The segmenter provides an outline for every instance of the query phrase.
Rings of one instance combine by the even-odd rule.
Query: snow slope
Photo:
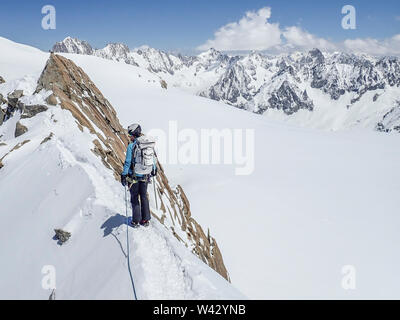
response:
[[[134,230],[126,227],[124,191],[111,172],[93,152],[93,135],[86,129],[82,133],[78,128],[76,121],[70,112],[57,107],[48,106],[48,110],[22,122],[30,130],[21,136],[14,138],[15,123],[21,118],[19,112],[0,126],[0,157],[4,166],[0,171],[0,211],[2,231],[0,235],[0,299],[47,299],[52,291],[42,285],[47,275],[47,266],[55,267],[56,274],[56,299],[133,299],[133,291],[128,270],[129,257],[138,299],[232,299],[245,298],[242,294],[194,255],[154,219],[147,230]],[[49,55],[0,38],[0,57],[1,73],[8,82],[0,85],[0,93],[4,96],[16,89],[24,89],[23,104],[45,104],[45,98],[51,93],[42,91],[34,95],[38,77]],[[71,232],[72,236],[68,242],[61,246],[53,239],[55,227]],[[48,142],[43,141],[50,133],[54,134]],[[130,244],[128,256],[127,236]]]
[[[122,123],[141,122],[145,130],[161,128],[167,132],[170,119],[178,121],[179,129],[224,128],[249,128],[255,130],[255,172],[249,176],[234,176],[234,166],[178,165],[164,164],[170,177],[185,188],[193,209],[202,225],[209,226],[219,241],[233,283],[251,298],[323,298],[347,299],[358,298],[399,298],[398,289],[400,285],[398,246],[399,238],[398,193],[400,189],[400,141],[397,135],[357,130],[333,133],[295,127],[277,122],[216,102],[184,93],[177,89],[162,90],[157,82],[148,82],[152,75],[138,68],[92,57],[66,54],[91,76],[116,108]],[[357,289],[348,291],[342,288],[342,266],[353,265],[357,272]]]

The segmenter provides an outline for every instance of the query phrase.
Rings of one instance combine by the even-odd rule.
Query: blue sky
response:
[[[0,13],[0,36],[47,50],[57,41],[64,39],[68,35],[89,41],[94,47],[102,48],[109,42],[125,42],[130,48],[145,44],[165,50],[188,50],[193,49],[213,38],[216,31],[227,23],[239,21],[248,11],[256,11],[264,7],[271,7],[271,15],[267,22],[274,24],[278,22],[280,28],[296,26],[317,37],[336,42],[357,38],[385,39],[400,33],[400,0],[392,0],[314,1],[272,0],[268,1],[250,0],[243,1],[221,0],[181,0],[115,1],[89,0],[85,1],[65,0],[46,1],[30,0],[21,0],[2,2]],[[345,30],[341,28],[341,8],[347,4],[353,5],[357,11],[357,30]],[[41,27],[41,8],[48,4],[54,5],[56,9],[57,29],[44,31]]]

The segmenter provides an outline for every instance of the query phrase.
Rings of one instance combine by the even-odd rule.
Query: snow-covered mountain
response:
[[[360,126],[387,132],[398,131],[400,124],[397,117],[400,94],[400,60],[396,57],[374,57],[358,54],[338,53],[323,53],[317,49],[302,53],[298,52],[289,55],[271,56],[255,52],[242,56],[230,56],[212,49],[195,56],[174,55],[152,48],[144,47],[130,51],[127,46],[123,45],[123,54],[118,50],[110,50],[106,48],[92,52],[85,50],[87,43],[82,41],[80,53],[91,54],[136,65],[156,73],[171,86],[179,87],[192,93],[228,104],[276,119],[283,120],[303,126],[323,128],[328,130],[347,129]],[[68,44],[72,40],[68,38],[54,46],[53,50],[57,52],[76,53],[75,49]]]
[[[95,51],[88,42],[74,38],[68,37],[61,42],[57,42],[53,47],[53,51],[56,52],[67,52],[79,54],[87,54],[89,55],[94,54]]]
[[[38,50],[0,38],[0,62],[5,81],[0,86],[0,165],[1,223],[3,227],[12,225],[14,221],[18,226],[18,232],[1,232],[0,254],[2,263],[0,281],[1,285],[0,298],[47,298],[50,292],[41,286],[42,268],[50,265],[55,268],[57,276],[56,296],[61,299],[84,298],[128,299],[133,297],[128,270],[131,262],[137,292],[140,299],[198,299],[243,298],[242,294],[229,284],[229,275],[215,239],[198,224],[192,215],[188,199],[181,186],[170,184],[161,165],[154,190],[150,188],[153,222],[147,231],[135,230],[129,235],[126,223],[124,192],[118,181],[128,139],[113,107],[83,70],[66,58],[53,54],[49,55]],[[53,238],[56,227],[72,234],[71,239],[61,247]],[[158,209],[154,203],[154,197],[157,197]]]

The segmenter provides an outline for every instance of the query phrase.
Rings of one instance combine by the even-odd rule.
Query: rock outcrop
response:
[[[18,100],[22,97],[23,97],[23,91],[21,90],[16,90],[9,94],[8,93],[7,99],[3,99],[5,98],[0,94],[0,106],[4,104],[7,104],[7,108],[4,110],[0,108],[0,125],[5,121],[12,117],[14,114],[16,110],[18,110],[22,113],[24,105]]]
[[[0,76],[0,84],[2,84],[6,82],[2,76]]]
[[[394,107],[388,112],[384,115],[381,121],[376,126],[376,130],[378,131],[387,133],[394,132],[400,133],[400,100],[395,102],[396,103]]]
[[[55,229],[55,239],[58,240],[60,245],[61,245],[68,241],[71,236],[71,233],[63,230],[61,229]]]
[[[47,111],[48,109],[46,106],[42,105],[24,105],[23,107],[23,111],[21,115],[21,119],[31,118],[38,114],[39,113]]]
[[[7,100],[2,96],[4,95],[0,94],[0,107],[2,104],[6,104],[7,102]]]
[[[8,152],[0,158],[0,167],[1,169],[4,165],[3,166],[2,162],[5,158],[6,157],[14,151],[17,150],[27,143],[31,142],[29,141],[31,140],[26,140],[17,144]]]
[[[125,147],[128,140],[125,131],[120,124],[116,116],[115,110],[81,68],[75,65],[72,61],[52,53],[39,79],[36,93],[43,89],[52,91],[55,99],[57,100],[62,108],[70,111],[76,119],[79,127],[83,132],[83,127],[87,128],[91,133],[97,136],[97,142],[93,151],[102,157],[103,163],[109,168],[113,170],[117,179],[122,169]]]
[[[49,141],[53,138],[54,134],[52,132],[48,135],[50,136],[48,136],[42,140],[40,144],[43,144]]]
[[[0,125],[4,124],[3,123],[4,117],[5,117],[5,113],[1,108],[0,106]]]
[[[23,95],[23,90],[15,90],[15,91],[8,95],[7,98],[9,106],[14,107],[12,108],[17,108],[18,101]]]
[[[18,121],[16,124],[15,133],[15,137],[18,137],[24,134],[28,131],[28,128],[22,124]]]
[[[6,114],[5,110],[2,109],[2,105],[6,104],[7,102],[6,98],[5,100],[2,94],[0,94],[0,125],[2,125]]]
[[[62,108],[70,111],[75,118],[79,129],[87,128],[94,135],[92,151],[101,158],[104,165],[113,171],[115,178],[118,179],[122,170],[128,138],[126,132],[119,122],[115,110],[83,70],[71,61],[59,55],[51,54],[49,59],[38,81],[36,93],[43,89],[52,91],[51,97],[53,104],[57,104]],[[206,235],[200,226],[191,215],[189,202],[180,186],[171,187],[161,165],[157,164],[160,168],[156,183],[156,192],[158,196],[158,202],[161,206],[161,210],[164,214],[161,217],[152,212],[153,216],[170,229],[177,239],[183,242],[192,252],[229,281],[229,275],[225,267],[222,256],[215,239],[208,234]]]
[[[168,85],[166,81],[164,80],[160,80],[161,87],[164,89],[167,89],[168,87]]]

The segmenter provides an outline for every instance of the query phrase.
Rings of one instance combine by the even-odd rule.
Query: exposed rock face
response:
[[[272,93],[272,97],[268,100],[270,108],[275,108],[279,110],[283,110],[287,115],[291,115],[301,109],[305,109],[311,111],[313,110],[313,102],[309,99],[306,91],[300,93],[297,87],[292,86],[286,81],[284,81],[277,91]]]
[[[94,147],[92,151],[102,159],[104,165],[113,171],[116,179],[118,179],[122,170],[128,139],[125,131],[120,124],[115,111],[111,105],[85,73],[71,61],[52,53],[38,81],[37,92],[43,89],[52,90],[54,101],[58,100],[61,107],[70,111],[75,118],[81,130],[85,127],[96,136],[93,141]],[[160,163],[156,186],[159,203],[164,214],[162,217],[154,216],[167,226],[166,218],[174,225],[170,231],[201,259],[229,281],[229,276],[223,262],[222,255],[214,238],[204,233],[200,225],[198,225],[191,215],[189,203],[181,187],[172,188],[169,184]],[[178,234],[185,234],[187,239],[183,239]]]
[[[6,82],[3,77],[0,76],[0,84],[5,83]]]
[[[137,56],[146,61],[146,66],[149,71],[157,73],[160,72],[166,72],[170,74],[174,74],[174,62],[168,54],[162,51],[153,48],[147,47],[142,47],[136,50],[131,56],[134,58]]]
[[[95,134],[105,147],[105,150],[99,142],[96,146],[98,153],[100,153],[104,162],[108,167],[113,169],[117,178],[122,170],[123,161],[127,139],[125,132],[117,119],[115,111],[108,101],[84,72],[81,68],[77,67],[72,61],[57,55],[51,54],[50,58],[47,63],[39,79],[36,93],[43,89],[54,91],[53,92],[54,97],[59,100],[62,108],[70,111],[77,120],[81,128],[86,127],[91,133]],[[93,125],[94,125],[102,131],[97,133]]]
[[[227,102],[236,106],[240,108],[244,108],[246,104],[251,98],[251,91],[250,84],[251,80],[243,67],[239,65],[233,65],[229,67],[221,79],[216,84],[209,88],[207,92],[203,92],[199,95],[206,97],[219,101],[220,100]]]
[[[50,95],[50,96],[46,98],[46,103],[53,106],[57,105],[58,103],[56,96],[53,94]]]
[[[224,264],[222,255],[215,239],[211,237],[209,233],[206,235],[201,227],[192,216],[189,202],[181,186],[178,185],[175,189],[171,188],[161,165],[159,164],[160,172],[157,176],[157,193],[159,196],[159,206],[163,212],[162,216],[152,215],[156,218],[164,225],[168,219],[169,224],[172,224],[171,229],[175,237],[179,240],[185,243],[188,247],[190,246],[193,252],[207,264],[229,281],[230,281],[229,274]],[[179,235],[183,232],[188,241],[185,241]]]
[[[376,65],[383,74],[385,78],[390,86],[400,86],[400,65],[399,58],[393,57],[384,57],[379,60]]]
[[[61,42],[57,42],[53,47],[52,51],[56,52],[69,53],[83,54],[92,55],[94,51],[93,49],[88,42],[81,40],[69,37],[67,37]]]
[[[1,158],[0,159],[0,168],[3,167],[2,160],[3,162],[4,158],[14,151],[17,150],[27,143],[31,142],[29,141],[31,140],[26,140],[22,142],[21,142],[16,145],[8,152]]]
[[[5,113],[0,107],[0,125],[4,124],[3,123],[4,117],[5,117]]]
[[[7,96],[8,103],[11,107],[16,108],[18,103],[18,101],[23,95],[23,90],[15,90],[15,91]]]
[[[6,98],[5,100],[2,94],[0,92],[0,107],[8,102],[7,101]]]
[[[51,140],[54,135],[52,132],[48,135],[50,136],[48,136],[42,140],[40,144],[43,144]]]
[[[0,105],[3,104],[7,103],[7,107],[4,111],[0,111],[0,125],[7,120],[12,117],[17,109],[22,113],[23,108],[23,104],[18,100],[23,96],[23,91],[21,90],[15,90],[15,91],[7,95],[7,99],[6,101],[0,93]]]
[[[7,102],[6,98],[5,100],[2,94],[0,94],[0,106],[3,104],[7,103]]]
[[[129,49],[125,44],[115,43],[110,43],[104,48],[99,50],[95,50],[94,55],[97,56],[107,59],[126,62],[125,63],[137,66],[139,65],[135,62],[134,58],[129,55],[130,50]]]
[[[31,118],[40,113],[48,110],[48,107],[43,105],[25,105],[18,100],[23,96],[23,90],[16,90],[7,96],[7,100],[3,99],[2,95],[0,95],[0,105],[4,103],[8,103],[7,108],[4,112],[0,107],[0,125],[6,120],[12,117],[17,109],[21,114],[21,119]],[[20,123],[18,121],[15,133],[16,137],[25,133],[28,129]]]
[[[400,100],[396,102],[396,106],[389,111],[389,112],[385,114],[381,122],[377,123],[376,130],[383,132],[389,133],[390,132],[395,132],[400,133]]]
[[[163,89],[167,89],[168,87],[167,82],[165,80],[161,80],[160,82],[161,86]]]
[[[15,133],[15,137],[18,137],[22,135],[28,131],[28,128],[27,127],[23,125],[18,121],[16,125]]]
[[[23,108],[23,112],[20,119],[31,118],[38,114],[39,113],[47,111],[48,109],[46,106],[42,105],[25,105]]]
[[[68,232],[60,229],[56,229],[54,230],[56,234],[55,237],[55,239],[59,240],[59,244],[61,245],[68,241],[71,236],[71,233]]]

